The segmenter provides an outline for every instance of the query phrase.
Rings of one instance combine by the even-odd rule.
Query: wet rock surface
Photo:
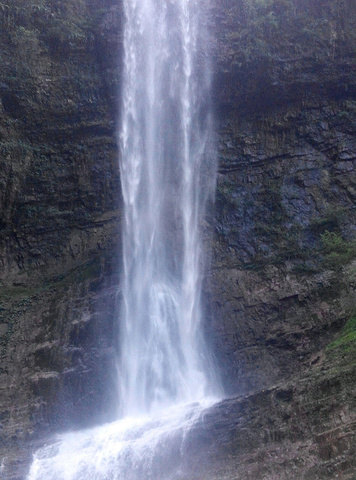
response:
[[[351,315],[355,304],[352,261],[355,257],[355,161],[356,143],[354,133],[356,129],[353,99],[342,102],[297,109],[282,110],[246,121],[230,115],[224,118],[220,147],[220,169],[216,201],[215,239],[209,289],[214,292],[212,306],[212,329],[220,333],[214,336],[227,391],[248,392],[287,377],[297,368],[307,368],[312,355],[326,344]],[[345,119],[339,113],[345,108],[350,108]]]
[[[354,387],[356,373],[355,354],[344,363],[327,358],[300,378],[294,378],[284,384],[249,395],[227,399],[211,409],[204,417],[200,425],[195,428],[187,441],[186,448],[193,463],[186,467],[190,471],[185,478],[196,479],[271,480],[292,478],[316,480],[342,478],[351,480],[355,478],[356,393]],[[335,362],[339,368],[335,368]]]
[[[14,1],[11,5],[1,5],[0,17],[2,45],[0,83],[0,375],[0,464],[4,458],[1,478],[22,478],[29,462],[29,443],[54,431],[83,426],[108,420],[114,413],[110,406],[116,387],[115,368],[116,328],[113,324],[117,314],[119,290],[118,274],[120,267],[117,253],[120,249],[119,230],[120,221],[117,156],[113,102],[106,78],[106,72],[99,60],[101,50],[106,48],[93,22],[88,32],[88,24],[94,17],[100,23],[105,12],[109,15],[111,6],[102,2],[94,7],[90,2],[63,2],[57,5],[40,6],[35,2]],[[119,47],[117,39],[110,44],[112,58]],[[112,83],[118,85],[118,78],[111,74]]]

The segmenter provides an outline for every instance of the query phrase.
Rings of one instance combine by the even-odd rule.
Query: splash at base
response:
[[[127,417],[121,420],[89,430],[64,434],[58,437],[58,441],[39,450],[35,455],[27,480],[171,480],[177,480],[183,478],[184,474],[182,470],[182,459],[190,455],[186,450],[185,439],[192,427],[203,419],[204,411],[215,403],[216,399],[210,398],[193,404],[185,405],[176,405],[164,411],[158,416]]]

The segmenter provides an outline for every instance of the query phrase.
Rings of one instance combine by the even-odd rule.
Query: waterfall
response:
[[[200,16],[198,1],[186,0],[165,1],[159,0],[125,0],[124,5],[127,19],[124,40],[124,67],[122,125],[120,134],[121,154],[121,179],[125,210],[123,242],[124,275],[123,282],[123,325],[121,339],[121,394],[124,413],[146,412],[177,401],[188,402],[204,396],[207,384],[200,333],[201,311],[200,299],[202,258],[200,232],[206,199],[214,186],[215,174],[214,164],[208,148],[211,137],[209,108],[209,72],[201,41],[199,25]]]
[[[214,401],[207,396],[214,393],[214,376],[209,366],[201,328],[202,313],[201,294],[204,260],[201,230],[204,223],[205,206],[215,187],[215,156],[212,152],[212,133],[209,101],[210,73],[205,47],[201,0],[123,0],[126,19],[124,38],[124,64],[119,142],[120,148],[120,169],[124,210],[123,244],[122,309],[120,317],[120,357],[118,361],[120,420],[85,431],[65,433],[35,453],[28,480],[171,480],[182,478],[181,459],[185,455],[184,440],[192,425],[200,419],[204,409]]]

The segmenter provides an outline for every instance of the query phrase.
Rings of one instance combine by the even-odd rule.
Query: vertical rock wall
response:
[[[0,5],[1,40],[0,75],[0,372],[0,458],[4,460],[6,478],[19,475],[21,459],[26,453],[26,442],[57,430],[80,427],[110,418],[113,414],[113,398],[116,394],[115,362],[116,332],[115,328],[119,293],[118,278],[120,251],[119,229],[120,219],[120,199],[115,125],[117,94],[119,86],[118,64],[120,11],[108,2],[93,2],[89,1],[55,2],[16,1]]]
[[[215,49],[216,78],[215,87],[220,171],[216,199],[215,239],[209,287],[212,317],[207,334],[212,337],[227,392],[251,392],[280,381],[308,368],[354,312],[355,304],[354,280],[356,249],[355,231],[356,85],[354,77],[356,45],[354,30],[356,15],[353,7],[348,2],[326,2],[318,9],[313,2],[269,1],[263,2],[227,1],[214,9],[217,37]]]

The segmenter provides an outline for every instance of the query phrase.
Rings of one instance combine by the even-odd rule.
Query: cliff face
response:
[[[216,409],[196,437],[208,439],[204,445],[212,461],[208,462],[204,478],[220,479],[355,478],[355,362],[356,342],[355,319],[355,164],[356,156],[355,75],[355,7],[349,3],[272,1],[250,2],[226,2],[215,14],[219,24],[216,54],[217,73],[215,91],[218,108],[219,156],[220,171],[218,180],[212,266],[207,291],[212,291],[208,332],[212,339],[226,391],[243,395]]]
[[[214,96],[219,163],[215,216],[209,228],[214,231],[210,269],[205,286],[207,303],[206,330],[227,394],[245,395],[222,404],[204,428],[205,445],[215,462],[211,478],[241,479],[281,478],[332,478],[341,471],[351,479],[355,413],[354,322],[347,323],[355,313],[355,165],[356,151],[355,8],[352,2],[325,2],[281,0],[224,0],[211,6],[212,48],[215,71]],[[115,391],[114,364],[120,262],[120,202],[116,140],[117,94],[120,83],[120,36],[116,31],[122,20],[121,5],[107,0],[45,2],[13,0],[11,5],[0,4],[2,47],[0,62],[0,345],[1,349],[0,394],[0,459],[4,458],[5,479],[20,478],[28,460],[25,446],[55,430],[108,420],[113,413],[109,407]],[[303,467],[298,463],[304,454],[308,459]],[[305,417],[297,429],[301,411]]]
[[[78,426],[110,418],[111,397],[115,394],[114,353],[115,341],[114,320],[117,307],[119,258],[119,185],[115,128],[116,99],[109,96],[119,83],[118,75],[110,74],[113,68],[105,57],[110,30],[109,5],[87,2],[14,2],[9,5],[0,5],[1,38],[0,115],[0,364],[0,458],[6,457],[6,464],[16,463],[24,452],[24,441],[69,426]],[[96,29],[105,13],[108,17],[107,36],[102,37]],[[117,35],[110,45],[111,49],[118,49]]]
[[[356,44],[354,30],[356,16],[354,7],[344,1],[337,6],[327,1],[321,8],[312,2],[268,1],[262,2],[228,2],[214,14],[218,20],[216,58],[219,68],[216,78],[215,93],[218,106],[219,154],[220,172],[217,191],[214,253],[209,289],[213,290],[212,321],[213,336],[227,392],[249,392],[290,376],[296,371],[307,368],[320,351],[351,316],[355,306],[354,282],[355,236],[356,81],[354,77]]]

